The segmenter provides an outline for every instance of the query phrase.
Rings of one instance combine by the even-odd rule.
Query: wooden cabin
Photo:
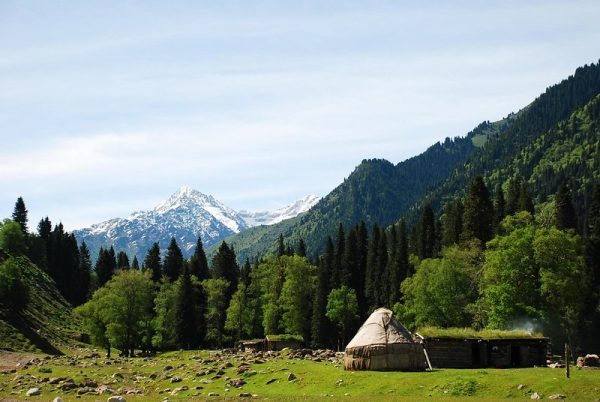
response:
[[[428,335],[417,333],[422,342],[432,367],[437,368],[499,368],[522,367],[545,366],[548,349],[548,339],[538,334],[511,333],[514,331],[487,331],[480,334],[474,333],[464,337],[458,336],[450,330],[447,334],[442,330],[437,330]]]

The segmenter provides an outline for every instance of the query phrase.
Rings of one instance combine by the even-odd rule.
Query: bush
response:
[[[27,304],[28,296],[28,290],[22,278],[21,266],[19,263],[18,259],[10,258],[1,264],[0,265],[0,305],[19,311]]]

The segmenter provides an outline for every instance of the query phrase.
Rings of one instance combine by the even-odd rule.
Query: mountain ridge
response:
[[[166,249],[173,235],[177,240],[184,256],[188,257],[193,253],[198,237],[201,237],[205,247],[209,247],[230,235],[240,232],[258,224],[269,224],[291,218],[310,209],[319,199],[315,196],[307,196],[287,206],[273,211],[252,212],[244,211],[239,212],[227,206],[211,195],[207,195],[188,186],[183,186],[166,199],[149,211],[137,211],[124,218],[115,218],[95,224],[90,227],[73,231],[79,242],[85,241],[93,258],[97,255],[100,248],[113,246],[117,252],[122,250],[132,257],[136,255],[141,262],[148,250],[156,240],[162,249]]]

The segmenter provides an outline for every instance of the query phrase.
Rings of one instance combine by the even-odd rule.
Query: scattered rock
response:
[[[108,394],[114,394],[115,392],[114,390],[107,385],[100,385],[96,390],[96,391],[99,395]]]
[[[266,384],[267,385],[268,385],[278,380],[274,378],[269,380],[268,380]]]
[[[169,371],[173,370],[173,366],[169,365],[168,365],[164,367],[163,371]]]
[[[246,393],[240,393],[238,396],[242,398],[252,397],[252,394],[250,393],[244,392]]]
[[[41,394],[41,390],[38,388],[30,388],[26,393],[26,395],[27,397],[36,396]]]
[[[534,392],[530,397],[531,400],[539,400],[541,399],[541,395],[536,392]]]
[[[553,394],[548,397],[549,399],[558,400],[566,399],[566,396],[561,394]]]
[[[600,365],[600,357],[596,354],[588,354],[585,356],[581,356],[577,358],[577,366],[581,368],[586,367],[599,367]]]
[[[237,378],[236,379],[232,379],[228,381],[228,384],[232,386],[232,387],[239,388],[246,384],[246,381],[242,380],[244,379]]]
[[[179,377],[172,377],[170,381],[172,383],[177,383],[182,381],[183,380]]]
[[[124,397],[120,396],[112,396],[107,399],[107,402],[126,402],[126,399]]]
[[[77,390],[77,395],[93,394],[97,394],[96,389],[89,387],[82,387]]]
[[[156,372],[149,374],[149,378],[154,380],[160,377],[161,374],[157,372]]]
[[[56,397],[51,401],[54,402],[64,402],[62,398],[60,397]]]
[[[517,386],[518,391],[519,390],[522,390],[526,388],[527,387],[523,384],[521,384]]]
[[[117,372],[118,373],[114,373],[110,376],[113,378],[117,378],[122,379],[124,378],[122,374]]]
[[[214,392],[209,392],[208,395],[210,397],[218,397],[219,395],[218,393]]]
[[[288,376],[287,380],[290,381],[295,381],[293,380],[297,379],[296,375],[292,373],[291,372]]]

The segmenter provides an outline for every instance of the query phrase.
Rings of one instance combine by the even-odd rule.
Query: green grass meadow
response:
[[[62,391],[47,382],[51,377],[68,378],[79,384],[89,380],[108,385],[122,395],[128,390],[140,390],[142,395],[126,395],[126,400],[151,401],[212,399],[239,399],[242,392],[256,395],[251,399],[274,400],[378,400],[415,401],[460,400],[477,401],[530,400],[531,393],[536,392],[546,399],[553,394],[563,394],[571,401],[600,401],[600,369],[573,369],[569,379],[565,378],[564,369],[537,368],[515,369],[443,369],[425,372],[395,372],[345,371],[341,365],[328,361],[315,362],[310,360],[292,359],[285,355],[265,358],[263,363],[250,362],[250,371],[238,375],[237,368],[244,362],[241,355],[224,357],[208,363],[191,358],[214,358],[216,353],[206,351],[167,352],[152,358],[118,358],[110,360],[99,358],[74,359],[69,356],[57,359],[43,360],[39,365],[31,365],[14,373],[0,374],[0,398],[39,400],[51,400],[57,395],[66,400],[106,400],[110,395],[77,395],[76,390]],[[228,385],[228,379],[244,379],[246,383],[240,389]],[[24,395],[31,387],[40,387],[41,395],[28,398]],[[174,388],[187,386],[188,390],[172,394]],[[290,372],[296,376],[296,380],[288,381]],[[219,378],[214,378],[220,368],[224,371]],[[216,372],[202,374],[211,368]],[[151,374],[158,375],[156,379],[150,379]],[[182,380],[173,383],[173,377]],[[174,369],[164,371],[168,365]],[[209,392],[219,395],[209,397]],[[228,361],[232,367],[224,367]]]

